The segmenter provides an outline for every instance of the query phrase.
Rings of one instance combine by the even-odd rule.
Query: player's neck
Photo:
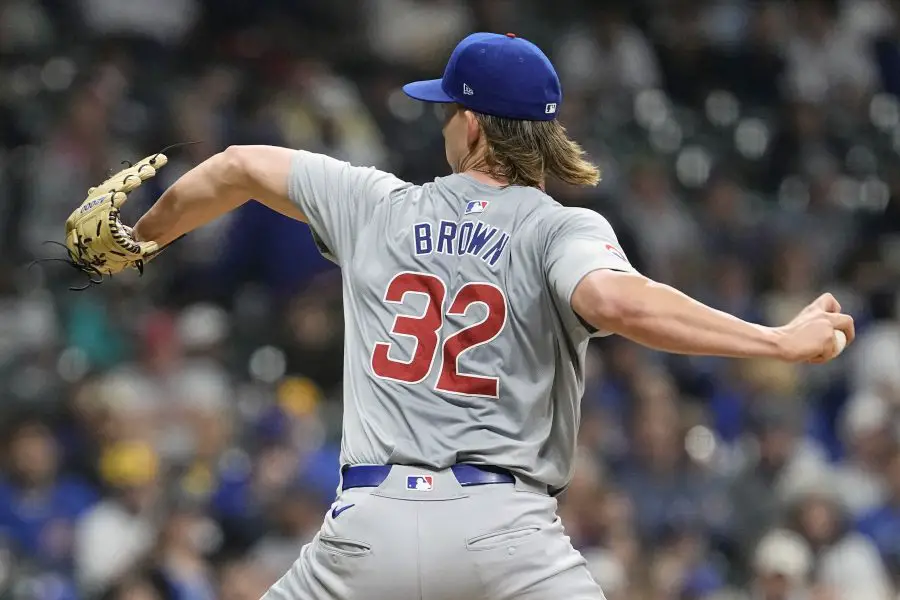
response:
[[[497,177],[481,171],[473,169],[467,169],[463,174],[483,184],[493,187],[501,188],[506,187],[509,185],[508,179],[501,177]],[[544,185],[543,182],[537,187],[542,191],[544,191]]]
[[[467,169],[463,174],[483,184],[493,187],[497,187],[499,188],[508,186],[508,182],[505,178],[497,177],[491,175],[475,169]]]

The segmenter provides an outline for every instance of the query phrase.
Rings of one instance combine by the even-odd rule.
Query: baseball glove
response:
[[[92,283],[100,283],[104,275],[111,275],[133,267],[143,274],[144,264],[158,254],[160,249],[157,243],[150,241],[135,241],[131,228],[120,221],[120,209],[130,194],[145,181],[155,176],[158,170],[167,163],[167,157],[160,152],[147,157],[111,176],[98,186],[90,188],[86,200],[67,218],[65,243],[71,263],[80,270],[88,274]]]

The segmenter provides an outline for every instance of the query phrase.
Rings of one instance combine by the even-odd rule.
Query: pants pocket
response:
[[[500,530],[476,536],[471,538],[466,541],[466,545],[468,549],[473,551],[488,550],[503,546],[513,547],[520,543],[526,543],[529,537],[540,532],[542,528],[535,526],[529,526]]]
[[[548,598],[561,598],[602,600],[602,594],[588,574],[582,557],[571,545],[558,519],[546,525],[508,529],[478,536],[467,541],[467,548],[475,570],[488,597],[498,600],[542,600]]]
[[[362,557],[371,554],[371,546],[362,542],[357,541],[344,538],[329,536],[319,536],[318,545],[322,550],[328,553],[349,557]]]

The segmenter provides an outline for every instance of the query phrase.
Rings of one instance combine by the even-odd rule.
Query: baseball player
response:
[[[101,275],[139,266],[171,241],[252,199],[309,225],[322,252],[342,267],[346,329],[341,486],[317,536],[299,552],[297,563],[266,593],[265,600],[557,600],[597,600],[604,597],[557,518],[557,497],[572,477],[587,345],[591,338],[615,333],[657,350],[686,354],[770,358],[796,362],[826,362],[838,353],[836,338],[853,339],[853,323],[830,294],[823,295],[784,327],[754,325],[706,306],[634,271],[606,219],[591,210],[563,207],[543,191],[547,175],[571,184],[594,185],[600,176],[557,120],[562,102],[560,82],[550,61],[535,45],[512,34],[475,33],[455,48],[441,79],[411,83],[403,90],[414,99],[443,104],[446,157],[454,173],[417,186],[388,173],[301,150],[261,146],[231,147],[183,175],[131,229],[121,223],[117,211],[127,194],[166,162],[163,155],[150,156],[95,188],[67,224],[67,245],[81,267]]]

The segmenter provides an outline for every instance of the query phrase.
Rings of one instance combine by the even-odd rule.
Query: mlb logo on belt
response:
[[[429,475],[420,475],[418,476],[407,476],[407,489],[421,491],[433,491],[433,476]]]
[[[488,201],[471,201],[467,203],[464,213],[466,215],[484,212],[488,205]]]

